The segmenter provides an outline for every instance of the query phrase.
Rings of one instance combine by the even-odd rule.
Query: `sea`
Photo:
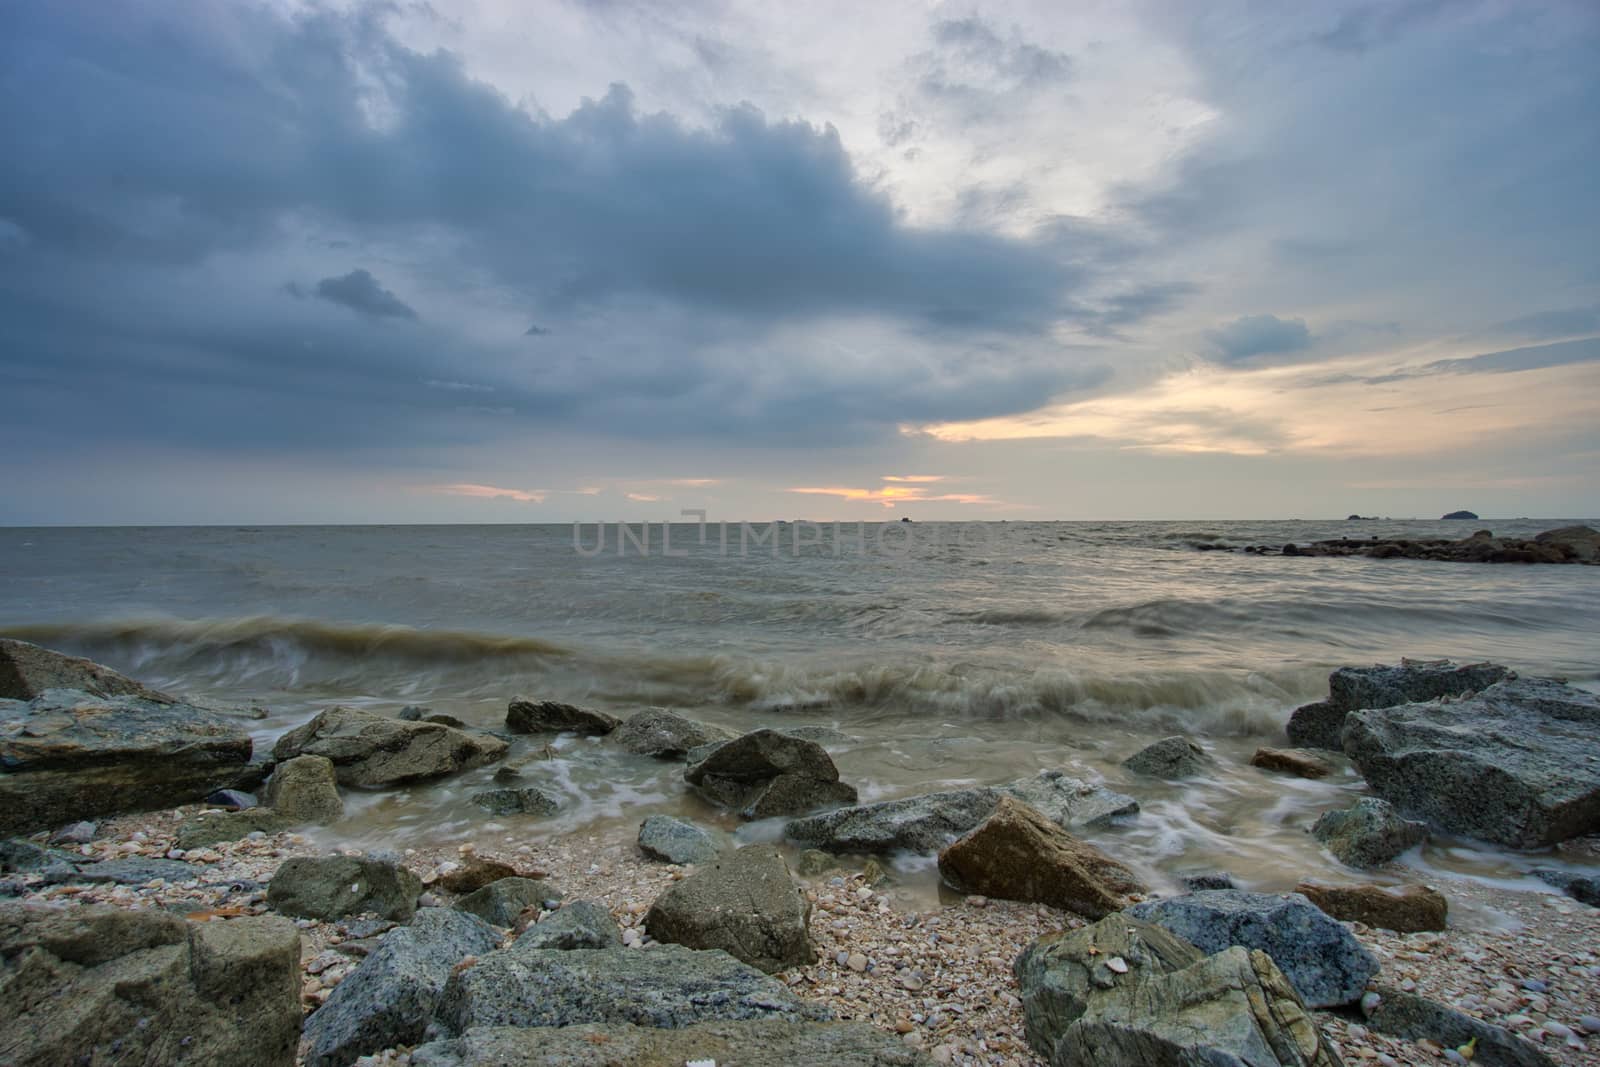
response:
[[[1347,764],[1327,780],[1300,780],[1247,765],[1256,747],[1286,744],[1283,725],[1295,706],[1324,697],[1332,668],[1414,660],[1493,661],[1600,692],[1600,567],[1480,564],[1281,556],[1282,545],[1338,537],[1462,537],[1481,527],[1518,537],[1592,518],[1481,521],[1310,521],[746,523],[72,528],[0,528],[0,633],[96,659],[162,689],[259,711],[249,723],[262,750],[284,731],[335,703],[389,713],[418,704],[486,729],[503,729],[506,704],[517,695],[570,702],[623,714],[656,706],[733,729],[817,725],[843,776],[869,801],[1061,770],[1137,797],[1140,816],[1088,836],[1162,886],[1195,872],[1228,871],[1242,887],[1282,890],[1305,878],[1352,881],[1307,833],[1318,813],[1349,804],[1365,787]],[[652,811],[686,814],[749,841],[781,836],[781,823],[743,824],[686,793],[679,764],[628,755],[598,739],[517,739],[513,759],[543,752],[536,770],[567,805],[556,818],[492,817],[468,801],[494,768],[399,791],[351,795],[347,822],[320,833],[332,844],[380,848],[481,840],[624,839]],[[1563,858],[1438,837],[1407,859],[1427,876],[1542,888],[1525,871]],[[1150,741],[1186,734],[1218,757],[1215,773],[1177,784],[1130,776],[1119,764]],[[896,857],[895,876],[909,894],[941,892],[927,857]]]

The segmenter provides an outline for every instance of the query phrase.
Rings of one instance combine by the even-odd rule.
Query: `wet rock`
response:
[[[817,955],[809,933],[810,904],[777,849],[770,844],[747,845],[714,860],[660,894],[645,916],[645,929],[658,941],[680,944],[697,949],[722,949],[738,959],[769,973],[814,962]]]
[[[517,876],[519,872],[509,864],[470,854],[461,864],[443,871],[435,883],[438,887],[455,894],[470,894],[499,880]]]
[[[1070,776],[1059,770],[1047,770],[1000,787],[1000,792],[1020,800],[1044,814],[1065,829],[1095,829],[1113,826],[1137,814],[1140,807],[1134,798]]]
[[[474,793],[470,798],[473,803],[495,815],[526,814],[540,816],[554,815],[561,810],[562,804],[559,798],[536,786],[524,786],[493,789]]]
[[[1387,801],[1366,796],[1349,808],[1324,813],[1312,827],[1312,835],[1345,864],[1360,869],[1372,868],[1390,862],[1407,850],[1425,841],[1428,835],[1426,824],[1405,819]]]
[[[1282,970],[1306,1004],[1315,1008],[1334,1007],[1355,1002],[1380,965],[1345,928],[1298,894],[1262,894],[1219,889],[1135,905],[1125,913],[1129,917],[1161,925],[1210,955],[1236,945],[1265,952]]]
[[[1550,885],[1561,890],[1570,897],[1593,907],[1600,908],[1600,875],[1581,875],[1573,872],[1547,867],[1534,867],[1529,873]]]
[[[75,844],[80,845],[89,843],[95,840],[98,834],[98,826],[95,822],[85,820],[72,823],[49,836],[52,844]]]
[[[1230,874],[1226,872],[1199,872],[1185,875],[1180,878],[1180,883],[1190,892],[1210,890],[1229,889],[1237,888]]]
[[[329,826],[343,818],[343,802],[338,791],[336,770],[332,761],[322,756],[304,755],[286,760],[276,766],[266,783],[265,803],[287,818],[299,823]]]
[[[1175,780],[1206,773],[1215,767],[1216,760],[1199,745],[1183,736],[1172,736],[1150,744],[1122,762],[1124,768],[1133,773],[1170,780]]]
[[[43,847],[22,839],[0,840],[0,873],[29,874],[40,876],[49,884],[69,880],[75,875],[79,863],[83,862],[82,857]]]
[[[1345,750],[1373,789],[1407,815],[1426,821],[1432,828],[1530,850],[1600,830],[1600,696],[1552,680],[1519,678],[1494,684],[1475,695],[1450,702],[1417,703],[1351,712],[1343,733]]]
[[[1044,1060],[1060,1067],[1131,1067],[1205,1065],[1209,1067],[1337,1067],[1341,1061],[1282,972],[1265,953],[1234,947],[1209,956],[1164,929],[1116,914],[1089,927],[1040,939],[1023,952],[1016,965],[1028,1043]]]
[[[468,724],[463,720],[455,716],[441,713],[424,715],[420,721],[451,727],[460,730],[468,729]]]
[[[434,723],[402,721],[354,708],[334,707],[320,713],[309,722],[282,735],[274,747],[274,755],[281,763],[302,755],[324,756],[334,764],[338,784],[360,788],[379,788],[436,779],[500,760],[509,748],[506,742],[488,735],[469,733]]]
[[[557,733],[568,732],[588,736],[601,736],[611,733],[621,723],[617,717],[604,712],[553,701],[535,701],[519,696],[508,705],[506,726],[512,733]]]
[[[461,898],[455,903],[456,908],[474,915],[498,927],[509,928],[528,910],[552,907],[563,897],[559,889],[542,880],[519,877],[506,877],[493,882]]]
[[[305,1027],[309,1050],[306,1063],[312,1067],[345,1067],[361,1056],[397,1046],[414,1044],[422,1039],[453,968],[468,958],[486,955],[498,949],[499,934],[473,916],[451,909],[422,908],[409,925],[391,930],[371,953],[333,989],[326,1002],[311,1015]]]
[[[686,718],[661,709],[652,708],[638,712],[619,725],[611,734],[611,740],[630,752],[665,759],[682,757],[691,750],[703,746],[731,740],[734,736],[730,731]]]
[[[75,690],[93,697],[136,697],[160,703],[176,703],[175,698],[146,686],[111,669],[87,659],[67,655],[21,640],[0,637],[0,698],[25,701],[31,701],[52,689]]]
[[[1595,562],[1600,559],[1600,531],[1584,525],[1576,525],[1551,530],[1539,534],[1533,539],[1536,543],[1553,546],[1561,550],[1571,558],[1584,562]]]
[[[383,918],[405,921],[411,920],[422,891],[421,879],[401,866],[372,858],[334,856],[290,858],[281,864],[269,882],[267,904],[281,914],[329,921],[347,916],[371,913]]]
[[[227,808],[237,811],[256,807],[258,803],[256,796],[250,793],[235,789],[220,789],[213,792],[203,799],[206,804]]]
[[[1070,836],[1055,823],[1021,801],[1004,796],[988,819],[939,853],[938,865],[943,879],[958,891],[998,898],[1045,904],[1096,919],[1126,907],[1130,896],[1148,891],[1129,869],[1091,845]]]
[[[1447,928],[1448,900],[1431,887],[1413,885],[1393,889],[1372,884],[1336,886],[1302,882],[1294,889],[1317,907],[1335,919],[1406,933],[1443,930]]]
[[[1449,1049],[1477,1040],[1473,1062],[1488,1067],[1555,1067],[1555,1061],[1532,1043],[1500,1027],[1489,1024],[1426,998],[1387,986],[1376,986],[1377,1004],[1366,1015],[1366,1025],[1377,1032],[1408,1040],[1428,1039]]]
[[[845,1067],[932,1067],[934,1059],[868,1023],[801,1023],[763,1018],[751,1021],[702,1023],[674,1030],[615,1023],[563,1027],[474,1029],[459,1038],[431,1042],[412,1052],[411,1067],[635,1067],[681,1067],[685,1064],[778,1065]]]
[[[474,966],[457,970],[451,977],[435,1017],[446,1034],[458,1035],[475,1027],[554,1027],[593,1023],[621,1023],[676,1029],[706,1021],[775,1018],[799,1021],[830,1018],[826,1009],[801,1002],[784,984],[720,951],[695,951],[679,945],[663,944],[647,951],[623,949],[499,951],[480,958]]]
[[[592,901],[578,900],[566,904],[552,914],[529,927],[514,943],[512,951],[599,949],[622,946],[622,935],[618,924],[604,905]]]
[[[658,814],[649,816],[641,823],[637,840],[640,849],[651,858],[674,864],[700,864],[714,859],[721,851],[720,845],[711,832],[683,819]]]
[[[202,813],[187,820],[177,829],[175,844],[177,848],[185,850],[196,849],[221,842],[238,841],[254,832],[261,832],[270,835],[286,831],[295,826],[296,822],[273,810],[261,808],[248,808],[244,810]]]
[[[154,858],[130,857],[81,865],[71,881],[89,884],[102,883],[135,886],[144,885],[154,881],[179,884],[195,881],[207,872],[207,868],[180,861]]]
[[[236,721],[184,704],[129,695],[99,696],[76,690],[50,689],[26,703],[0,702],[0,835],[56,828],[67,822],[101,815],[169,808],[196,801],[218,788],[233,785],[250,760],[252,745],[248,731]]]
[[[1301,707],[1292,713],[1287,726],[1288,738],[1295,746],[1343,751],[1342,732],[1346,716],[1355,709],[1388,707],[1474,692],[1516,675],[1506,667],[1484,663],[1461,666],[1444,660],[1395,666],[1343,667],[1330,674],[1330,699]]]
[[[5,1062],[20,1067],[54,1067],[66,1064],[253,1064],[262,1067],[289,1067],[294,1063],[301,1025],[299,935],[292,923],[270,916],[241,917],[224,922],[190,923],[164,912],[83,906],[52,909],[0,904],[0,958],[4,959],[5,1010],[0,1010],[0,1045]]]
[[[809,878],[840,867],[842,862],[837,856],[819,849],[804,849],[797,859],[795,871],[798,875]]]
[[[419,705],[406,705],[397,713],[396,718],[402,721],[416,722],[421,720],[427,715],[431,714],[431,708]]]
[[[692,753],[683,777],[704,798],[733,809],[750,819],[802,814],[820,808],[853,803],[858,797],[855,788],[839,781],[838,769],[821,745],[769,729],[755,731],[713,747],[703,746]]]
[[[1285,773],[1305,779],[1322,779],[1333,773],[1334,768],[1332,764],[1312,754],[1297,750],[1262,747],[1257,749],[1250,759],[1250,765],[1261,769]]]

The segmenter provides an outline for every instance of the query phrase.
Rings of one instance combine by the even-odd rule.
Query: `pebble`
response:
[[[1591,1034],[1600,1034],[1600,1016],[1594,1015],[1584,1015],[1578,1021],[1578,1026],[1585,1031]]]
[[[1129,970],[1129,966],[1125,960],[1119,956],[1109,958],[1105,962],[1106,967],[1113,972],[1119,974],[1126,974]]]
[[[858,952],[849,954],[846,962],[848,967],[853,971],[860,973],[865,971],[869,965],[868,958],[863,954]]]

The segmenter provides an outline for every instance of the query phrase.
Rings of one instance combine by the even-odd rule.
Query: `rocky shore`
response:
[[[1496,536],[1490,530],[1480,530],[1462,539],[1435,538],[1424,539],[1341,538],[1315,541],[1308,544],[1250,545],[1237,550],[1250,554],[1297,557],[1362,557],[1376,559],[1405,559],[1449,562],[1600,565],[1600,531],[1581,525],[1545,531],[1530,539]],[[1233,546],[1215,543],[1201,543],[1194,547],[1204,551],[1235,551]]]
[[[329,709],[280,737],[264,759],[251,747],[246,713],[193,706],[86,662],[6,640],[0,643],[0,795],[6,799],[0,870],[0,1045],[6,1063],[515,1064],[1275,1064],[1595,1063],[1600,1056],[1600,704],[1588,692],[1488,664],[1415,663],[1335,671],[1328,698],[1289,716],[1287,746],[1260,750],[1260,774],[1314,778],[1348,758],[1366,779],[1370,794],[1316,821],[1327,863],[1291,891],[1251,892],[1220,870],[1172,887],[1083,836],[1140,819],[1138,799],[1053,770],[1004,782],[864,804],[814,738],[771,728],[737,736],[655,708],[626,719],[550,701],[511,700],[502,736],[416,712]],[[507,760],[519,737],[579,732],[683,765],[683,788],[729,816],[782,831],[741,845],[715,827],[644,809],[630,833],[541,833],[540,761]],[[367,853],[339,846],[337,828],[351,794],[452,776],[477,766],[499,766],[487,811],[513,811],[470,845]],[[1408,853],[1429,833],[1552,851],[1547,893],[1453,878],[1427,886],[1405,876]],[[1168,780],[1205,775],[1211,758],[1200,740],[1173,736],[1128,756],[1130,773]],[[900,888],[888,857],[934,862],[950,893],[936,905]],[[1385,885],[1353,883],[1352,871],[1371,871]]]

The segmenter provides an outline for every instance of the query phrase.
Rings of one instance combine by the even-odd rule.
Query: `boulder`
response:
[[[663,1029],[620,1023],[560,1027],[520,1028],[511,1027],[472,1029],[459,1038],[431,1042],[411,1052],[411,1067],[681,1067],[686,1064],[764,1065],[768,1067],[822,1065],[829,1067],[930,1067],[936,1061],[888,1033],[864,1022],[802,1023],[776,1019],[700,1023],[678,1029]]]
[[[1541,533],[1534,538],[1535,543],[1551,545],[1561,549],[1573,559],[1591,563],[1600,561],[1600,532],[1583,524],[1555,529]]]
[[[1370,1029],[1390,1036],[1413,1041],[1426,1039],[1446,1048],[1453,1048],[1476,1041],[1473,1062],[1487,1067],[1555,1067],[1556,1061],[1531,1042],[1501,1027],[1487,1023],[1429,999],[1391,987],[1380,985],[1375,987],[1377,1002],[1366,1014],[1366,1024]]]
[[[1303,882],[1294,889],[1328,915],[1341,921],[1355,922],[1403,933],[1443,930],[1447,928],[1448,901],[1441,893],[1427,886],[1411,885],[1396,889],[1370,884],[1337,886]]]
[[[684,777],[699,794],[750,819],[802,814],[821,808],[856,802],[856,789],[839,781],[838,768],[819,744],[765,728],[711,747],[703,746],[692,753]]]
[[[509,703],[506,718],[506,728],[515,734],[568,732],[588,736],[601,736],[611,733],[622,721],[607,713],[552,701],[534,701],[524,697],[518,697]]]
[[[710,831],[685,820],[657,813],[648,817],[641,823],[637,840],[639,848],[650,858],[681,865],[705,863],[715,858],[722,851],[719,843]]]
[[[82,856],[40,846],[22,839],[0,840],[0,873],[33,875],[41,877],[48,885],[69,880],[75,875],[78,865],[85,862]]]
[[[800,1021],[830,1018],[826,1008],[801,1002],[783,983],[721,951],[695,951],[678,945],[664,944],[651,949],[503,950],[480,958],[475,965],[452,973],[435,1017],[445,1035],[458,1035],[477,1027],[556,1027],[590,1023],[621,1023],[675,1029],[706,1021],[775,1018]]]
[[[940,852],[938,864],[943,879],[958,891],[1047,905],[1096,919],[1126,907],[1129,897],[1148,892],[1131,871],[1092,845],[1069,836],[1060,826],[1024,803],[1006,795],[987,820]]]
[[[462,863],[446,865],[435,884],[448,892],[458,894],[470,894],[499,880],[518,876],[517,869],[503,862],[469,854]]]
[[[1524,849],[1534,849],[1600,830],[1600,697],[1553,680],[1521,678],[1494,684],[1475,695],[1450,702],[1417,703],[1351,712],[1343,732],[1344,749],[1373,789],[1406,815],[1424,820],[1433,828]]]
[[[1446,661],[1404,662],[1398,666],[1348,667],[1335,670],[1330,676],[1330,699],[1301,707],[1291,714],[1287,727],[1288,738],[1295,746],[1343,751],[1342,732],[1345,719],[1352,710],[1393,706],[1474,692],[1516,675],[1506,667],[1486,663],[1459,665]]]
[[[141,886],[157,881],[176,884],[185,884],[197,881],[211,869],[180,861],[157,858],[129,857],[84,864],[72,875],[71,881],[89,884],[109,884]]]
[[[469,958],[487,955],[498,948],[499,933],[472,916],[453,909],[423,908],[409,925],[388,932],[375,950],[350,972],[306,1022],[305,1034],[309,1047],[305,1062],[310,1067],[346,1067],[361,1056],[421,1041],[453,968]]]
[[[1322,779],[1333,773],[1334,767],[1328,762],[1310,753],[1296,750],[1262,747],[1257,749],[1250,759],[1250,765],[1261,769],[1285,773],[1305,779]]]
[[[1150,744],[1122,762],[1124,768],[1133,773],[1170,780],[1175,780],[1194,776],[1214,769],[1216,760],[1200,746],[1184,736],[1172,736]]]
[[[1055,1067],[1336,1067],[1342,1062],[1282,972],[1265,953],[1232,947],[1210,957],[1162,928],[1115,915],[1086,928],[1044,938],[1026,948],[1016,965],[1028,1042],[1035,1052]]]
[[[373,913],[382,918],[407,921],[413,916],[423,888],[420,879],[410,871],[393,863],[364,857],[292,857],[279,866],[269,882],[267,904],[281,914],[329,921],[347,916]]]
[[[513,951],[598,949],[622,946],[622,935],[618,924],[604,905],[589,900],[579,900],[567,903],[547,917],[531,925],[513,944]]]
[[[301,1026],[300,936],[292,923],[273,916],[249,916],[221,922],[193,923],[160,911],[81,906],[62,909],[0,904],[0,946],[5,1004],[0,1013],[0,1058],[13,1067],[63,1067],[73,1064],[250,1064],[262,1067],[289,1067],[294,1064]]]
[[[87,659],[70,656],[20,640],[0,637],[0,699],[31,701],[52,689],[74,690],[96,698],[135,697],[160,703],[176,703],[175,698],[146,686],[111,669]]]
[[[809,933],[810,904],[777,848],[766,843],[742,847],[706,864],[689,877],[672,885],[655,900],[645,917],[645,929],[655,940],[699,949],[721,949],[740,960],[769,973],[814,962],[817,954]]]
[[[249,732],[234,720],[181,703],[133,695],[98,696],[77,690],[50,689],[27,702],[0,702],[0,835],[54,828],[73,821],[102,815],[169,808],[199,800],[216,789],[236,784],[249,762],[253,746]]]
[[[539,816],[549,816],[558,813],[562,807],[561,799],[549,792],[536,786],[523,786],[491,789],[474,793],[470,798],[473,803],[495,815],[525,814]]]
[[[1378,962],[1345,928],[1298,894],[1263,894],[1232,890],[1212,890],[1132,906],[1126,916],[1162,926],[1208,954],[1217,954],[1234,945],[1265,952],[1287,977],[1306,1004],[1314,1008],[1336,1007],[1358,1001],[1368,980],[1379,971]]]
[[[1138,812],[1138,803],[1131,798],[1068,776],[1059,771],[1048,771],[999,787],[980,787],[945,791],[838,809],[788,822],[785,835],[801,844],[836,853],[887,853],[899,851],[933,854],[990,817],[1002,796],[1012,795],[1068,829],[1095,828],[1111,825]]]
[[[255,832],[271,835],[286,831],[297,825],[296,821],[270,809],[258,808],[247,808],[242,810],[202,813],[187,820],[178,827],[175,840],[176,847],[185,850],[196,849],[221,842],[238,841]]]
[[[652,708],[638,712],[621,723],[610,735],[611,740],[630,752],[665,759],[682,757],[692,749],[729,740],[734,736],[730,731],[692,720],[661,709]]]
[[[488,735],[469,733],[436,723],[404,721],[353,708],[338,706],[325,710],[306,723],[282,735],[274,746],[274,755],[280,763],[302,755],[324,756],[334,764],[338,784],[360,788],[382,788],[440,778],[502,759],[508,748],[507,742]]]
[[[1426,824],[1405,819],[1386,800],[1364,796],[1350,808],[1323,813],[1310,830],[1314,838],[1325,845],[1339,860],[1352,867],[1366,869],[1390,862],[1407,850],[1425,841],[1428,836]]]
[[[562,892],[542,880],[517,877],[510,877],[497,880],[463,897],[454,906],[498,927],[510,928],[527,911],[553,907],[561,900]]]
[[[1580,902],[1600,909],[1600,875],[1584,875],[1551,867],[1534,867],[1529,873],[1549,885],[1561,890],[1567,895]]]
[[[338,791],[336,770],[332,761],[324,756],[305,755],[292,758],[278,764],[266,782],[265,803],[283,816],[298,823],[329,826],[343,818],[343,802]]]

